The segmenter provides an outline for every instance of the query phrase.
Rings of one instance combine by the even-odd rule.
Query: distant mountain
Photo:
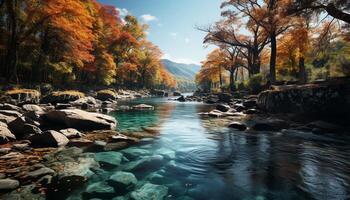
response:
[[[199,71],[201,67],[200,65],[192,64],[186,64],[178,63],[165,59],[162,60],[162,61],[166,69],[172,74],[176,77],[181,78],[192,80],[195,80],[195,76]]]
[[[169,72],[174,76],[177,81],[178,85],[178,90],[182,91],[183,92],[189,91],[193,91],[196,89],[195,78],[196,74],[198,73],[201,68],[201,66],[200,65],[192,64],[188,64],[178,63],[165,59],[162,60],[164,66],[167,70]]]

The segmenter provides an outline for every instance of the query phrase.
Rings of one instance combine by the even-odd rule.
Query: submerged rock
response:
[[[108,184],[115,188],[116,193],[120,195],[123,195],[127,193],[133,189],[136,185],[137,184],[137,180],[134,174],[128,172],[124,172],[120,171],[115,173],[111,176],[110,176],[107,182],[108,182]]]
[[[83,194],[83,197],[90,199],[95,198],[107,199],[112,198],[115,196],[115,192],[114,188],[108,185],[107,183],[103,182],[98,182],[88,185],[88,186],[86,190]]]
[[[156,185],[149,183],[147,183],[144,185],[139,189],[133,192],[132,192],[130,196],[132,200],[150,200],[148,199],[157,200],[163,200],[166,196],[168,193],[168,189],[166,186]]]
[[[241,131],[243,131],[247,129],[247,126],[244,124],[237,122],[232,122],[229,126],[229,128],[235,129]]]
[[[157,169],[161,167],[164,162],[164,157],[160,155],[155,155],[151,156],[146,156],[139,160],[127,163],[123,168],[126,171],[140,171],[145,172],[145,171]]]
[[[186,102],[186,98],[184,96],[180,96],[180,97],[176,99],[177,101],[182,102]]]
[[[278,131],[282,129],[288,128],[289,127],[289,123],[283,120],[275,119],[265,119],[267,120],[257,122],[255,125],[253,125],[252,129],[258,131]]]
[[[103,167],[111,168],[120,166],[121,163],[123,158],[123,154],[116,152],[111,151],[109,152],[104,152],[96,153],[96,159],[101,165]]]
[[[67,109],[65,110],[60,110],[52,111],[46,114],[45,117],[49,120],[53,122],[62,124],[70,128],[75,128],[79,130],[112,130],[116,129],[117,123],[117,122],[113,117],[106,115],[98,113],[87,112],[82,110],[76,109]]]
[[[136,110],[152,110],[155,108],[153,106],[144,104],[141,104],[133,106],[133,109]]]

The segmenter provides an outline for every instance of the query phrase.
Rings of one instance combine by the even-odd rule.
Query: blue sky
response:
[[[220,19],[220,5],[223,0],[99,0],[101,3],[113,5],[120,9],[122,14],[131,14],[137,17],[141,21],[150,25],[148,38],[155,44],[160,47],[164,54],[164,58],[166,58],[176,62],[189,63],[195,63],[197,64],[205,58],[207,54],[214,47],[204,48],[202,41],[205,35],[206,34],[195,29],[196,26],[207,26]]]

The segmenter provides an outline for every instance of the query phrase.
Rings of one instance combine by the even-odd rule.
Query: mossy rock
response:
[[[65,91],[55,91],[43,98],[43,103],[51,103],[55,104],[60,103],[67,103],[78,100],[79,99],[85,97],[85,94],[81,92],[73,90],[69,90]]]
[[[10,97],[11,100],[16,102],[17,103],[31,103],[35,104],[39,103],[41,95],[42,94],[38,91],[33,89],[12,89],[14,90],[9,90],[5,92],[5,96]]]
[[[117,98],[117,93],[112,89],[107,89],[105,90],[101,90],[97,92],[97,96],[96,98],[102,101],[111,100],[116,100]]]

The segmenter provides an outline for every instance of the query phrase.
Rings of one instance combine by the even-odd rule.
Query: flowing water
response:
[[[350,199],[350,141],[349,137],[331,135],[323,136],[308,133],[288,131],[272,133],[249,133],[229,130],[220,124],[220,120],[204,118],[196,113],[212,110],[211,106],[199,103],[186,103],[172,102],[159,98],[150,98],[121,103],[128,105],[144,103],[156,106],[154,111],[122,111],[111,114],[119,120],[119,128],[120,132],[131,131],[141,131],[145,128],[157,126],[159,130],[159,136],[153,140],[147,139],[137,145],[121,151],[128,159],[123,165],[139,160],[147,156],[156,155],[161,155],[163,160],[154,165],[148,165],[147,169],[133,172],[141,184],[147,182],[167,186],[169,190],[166,199],[226,200],[245,199],[243,200],[286,199]],[[104,179],[122,168],[106,170],[105,174],[98,179]]]

